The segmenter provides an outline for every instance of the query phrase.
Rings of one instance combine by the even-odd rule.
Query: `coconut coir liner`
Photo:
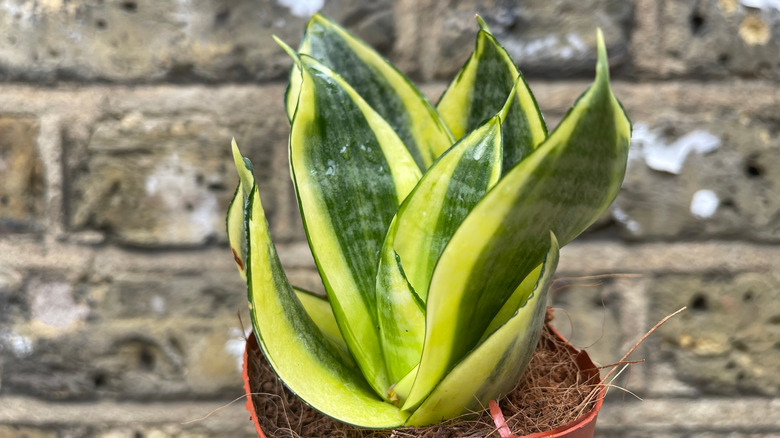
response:
[[[421,428],[406,427],[393,430],[366,430],[342,423],[324,415],[305,404],[284,386],[272,370],[259,350],[254,350],[249,353],[248,372],[253,401],[263,431],[270,438],[293,438],[324,437],[348,438],[411,437],[437,438],[474,437],[500,437],[488,410],[433,426]],[[516,388],[507,396],[500,400],[500,405],[509,427],[516,436],[551,430],[575,420],[590,409],[594,401],[583,404],[590,393],[599,383],[596,376],[589,379],[581,373],[575,361],[576,354],[568,349],[563,341],[556,336],[545,325],[538,345],[527,368]]]

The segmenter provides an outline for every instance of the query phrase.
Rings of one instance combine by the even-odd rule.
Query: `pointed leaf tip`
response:
[[[603,33],[601,28],[597,28],[597,69],[596,73],[597,77],[597,80],[602,80],[609,81],[609,65],[605,42]]]
[[[233,136],[231,143],[232,154],[235,162],[236,161],[237,164],[239,160],[239,157],[242,157],[236,141],[234,137]]]
[[[308,54],[340,75],[376,111],[387,121],[411,152],[420,169],[425,169],[455,142],[446,125],[428,101],[412,83],[380,54],[367,44],[336,23],[321,15],[315,14],[309,22],[298,50],[301,55]],[[291,74],[291,83],[286,97],[288,116],[292,117],[300,81]]]
[[[277,44],[290,56],[300,69],[300,58],[298,54],[292,47],[285,43],[282,39],[275,35],[272,35],[272,37]]]
[[[255,182],[254,180],[253,169],[250,159],[242,156],[234,137],[231,144],[233,158],[240,181],[240,186],[244,194],[243,198],[245,202]]]
[[[480,29],[492,34],[489,27],[482,17],[478,14],[475,14],[475,17],[480,27]]]

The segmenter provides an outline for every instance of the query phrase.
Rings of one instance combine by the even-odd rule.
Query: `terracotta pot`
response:
[[[576,420],[549,431],[536,433],[522,436],[506,435],[515,438],[540,438],[545,437],[564,438],[592,438],[595,430],[597,415],[602,406],[605,390],[604,383],[600,383],[596,401],[589,411]],[[249,354],[259,354],[259,347],[253,333],[247,339],[243,364],[243,378],[246,397],[246,407],[255,426],[259,438],[267,438],[260,425],[255,407],[252,399],[248,369],[248,363]],[[590,358],[586,351],[580,351],[566,341],[560,333],[548,325],[548,327],[554,335],[564,341],[567,349],[576,354],[575,362],[587,380],[598,375],[599,371]]]

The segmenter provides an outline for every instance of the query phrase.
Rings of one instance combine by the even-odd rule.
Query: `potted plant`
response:
[[[277,40],[293,60],[285,102],[291,128],[289,141],[290,169],[309,245],[328,296],[324,297],[294,288],[287,279],[271,242],[251,164],[233,142],[233,153],[240,180],[227,215],[228,238],[241,276],[246,280],[255,339],[270,367],[289,390],[315,410],[344,423],[370,429],[431,426],[479,409],[512,391],[531,358],[545,323],[546,298],[557,266],[560,249],[591,225],[617,196],[625,171],[632,125],[611,90],[605,46],[600,30],[595,83],[579,98],[556,129],[549,134],[535,100],[512,59],[481,20],[475,50],[435,107],[395,68],[370,47],[325,17],[316,14],[310,21],[298,51]],[[496,426],[503,437],[511,435],[495,414]],[[581,354],[581,369],[595,368]]]

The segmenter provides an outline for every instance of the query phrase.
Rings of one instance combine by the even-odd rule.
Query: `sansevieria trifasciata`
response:
[[[315,14],[297,51],[278,41],[293,61],[285,103],[291,126],[289,141],[290,169],[309,245],[327,295],[322,296],[293,287],[286,277],[269,234],[252,166],[232,143],[239,184],[227,215],[228,236],[241,275],[246,281],[254,331],[266,359],[288,388],[317,410],[346,423],[372,428],[433,424],[478,408],[514,388],[540,337],[548,291],[557,265],[560,249],[591,225],[617,196],[625,171],[632,125],[610,89],[607,55],[600,31],[595,81],[580,97],[554,131],[548,133],[535,99],[514,62],[480,18],[475,50],[434,107],[409,80],[369,46],[327,18]]]

